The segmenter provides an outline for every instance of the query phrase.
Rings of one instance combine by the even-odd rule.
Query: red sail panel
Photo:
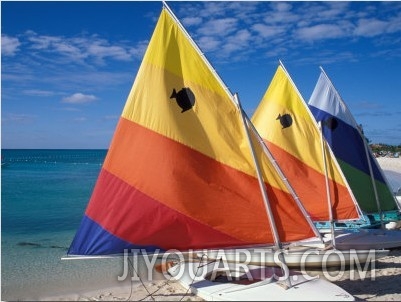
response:
[[[325,176],[312,168],[296,157],[282,149],[282,148],[266,141],[265,142],[270,150],[274,155],[275,159],[280,163],[280,167],[290,182],[292,187],[296,190],[297,195],[302,197],[301,201],[309,212],[313,221],[319,221],[326,220],[328,216],[328,206],[325,200],[326,194],[326,183]],[[344,186],[340,186],[331,179],[329,179],[329,183],[331,199],[337,203],[340,198],[342,200],[343,196],[348,196],[348,189]],[[337,215],[343,219],[353,219],[355,216],[355,205],[351,202],[340,207],[333,204],[336,209],[335,215]],[[307,178],[299,176],[302,174],[307,176]]]
[[[219,235],[224,234],[228,240],[224,246],[257,243],[273,243],[257,179],[220,163],[196,151],[122,118],[117,129],[112,145],[119,148],[110,148],[104,167],[110,174],[116,175],[134,191],[139,192],[156,203],[163,213],[170,208],[174,213],[183,215],[187,221],[192,221],[211,229],[215,229]],[[109,211],[104,211],[104,195],[92,198],[87,214],[111,232],[125,240],[138,243],[135,233],[127,236],[115,231],[119,224],[130,224],[132,229],[141,224],[140,218],[147,217],[143,212],[149,213],[146,209],[146,204],[137,204],[134,200],[127,205],[126,199],[116,194],[116,198],[107,200]],[[276,210],[278,216],[286,217],[282,220],[287,231],[282,233],[282,238],[287,242],[305,237],[304,232],[299,231],[304,225],[302,217],[297,217],[297,212],[287,211],[293,207],[293,200],[289,194],[270,187],[271,202],[276,202],[281,205]],[[204,236],[197,236],[202,233],[185,226],[181,231],[192,233],[181,237],[191,236],[199,238],[193,240],[202,242]],[[165,224],[155,220],[156,234],[163,231]],[[117,219],[128,211],[129,220]],[[211,245],[214,237],[210,236],[209,240],[202,245]],[[133,218],[137,212],[142,213],[136,222]],[[293,225],[292,219],[299,219],[300,224]],[[188,244],[188,239],[177,245]],[[148,233],[145,238],[153,238]],[[169,247],[178,243],[172,242]],[[154,237],[153,242],[159,242]],[[189,173],[195,169],[196,173]],[[128,170],[127,167],[136,167]],[[116,190],[108,187],[110,191]],[[197,242],[196,247],[201,245]]]

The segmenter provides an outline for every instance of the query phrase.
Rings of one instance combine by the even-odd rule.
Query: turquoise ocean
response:
[[[44,297],[72,293],[77,293],[88,290],[119,285],[117,278],[123,271],[123,258],[74,260],[63,260],[82,218],[106,155],[107,150],[18,150],[2,149],[1,185],[1,300],[38,300]]]

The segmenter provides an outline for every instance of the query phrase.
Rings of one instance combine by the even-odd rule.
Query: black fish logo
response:
[[[290,114],[286,114],[282,115],[280,113],[276,119],[276,120],[280,120],[280,122],[283,128],[282,129],[286,128],[291,126],[293,121],[291,116]]]
[[[195,102],[195,96],[191,89],[187,87],[184,88],[182,88],[178,93],[174,88],[170,98],[170,99],[175,98],[179,107],[182,109],[181,113],[191,109],[194,106]]]
[[[333,131],[334,130],[337,128],[338,124],[338,123],[337,119],[333,117],[330,117],[328,118],[323,121],[322,120],[322,125]]]

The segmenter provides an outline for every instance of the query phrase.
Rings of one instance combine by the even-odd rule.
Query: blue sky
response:
[[[237,92],[247,113],[251,116],[266,90],[278,65],[278,60],[282,61],[305,100],[309,99],[319,75],[319,66],[323,67],[358,122],[363,125],[366,136],[374,143],[401,144],[401,2],[324,2],[233,2],[225,1],[213,2],[167,2],[232,92]],[[65,2],[59,1],[1,1],[1,136],[2,148],[108,148],[111,138],[162,7],[162,2],[112,1]]]

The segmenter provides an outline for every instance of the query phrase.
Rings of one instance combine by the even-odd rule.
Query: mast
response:
[[[272,230],[275,243],[277,249],[281,250],[282,246],[276,226],[275,220],[270,205],[263,179],[259,164],[256,157],[255,152],[253,148],[251,148],[251,152],[255,167],[258,178],[258,180],[261,191],[267,216],[268,216],[271,229]],[[249,132],[244,114],[238,97],[237,93],[234,94],[234,99],[237,103],[238,108],[240,112],[249,145],[253,146],[251,140]]]
[[[322,125],[321,121],[318,123],[319,127],[321,139],[322,155],[324,165],[325,177],[326,186],[327,200],[329,215],[331,231],[332,239],[332,244],[335,249],[335,235],[334,224],[333,213],[331,197],[327,168],[326,156],[325,147],[325,142],[323,134]]]
[[[279,166],[276,160],[259,134],[247,116],[246,117],[248,126],[250,127],[256,136],[264,152],[276,170],[279,174],[284,183],[296,202],[299,208],[305,217],[308,223],[318,238],[323,244],[323,240],[320,232],[318,231],[309,214],[306,210],[295,191],[286,177]]]
[[[383,212],[381,208],[380,200],[378,194],[376,185],[375,181],[371,162],[370,158],[367,144],[363,134],[362,135],[361,128],[360,130],[358,126],[357,128],[359,133],[363,141],[365,153],[368,164],[370,176],[374,192],[376,202],[378,209],[380,220],[381,228],[383,229],[385,228],[383,220]]]
[[[373,170],[371,162],[371,152],[370,152],[368,147],[364,136],[361,131],[359,127],[357,126],[356,128],[362,140],[364,145],[365,153],[368,164],[369,172],[375,197],[376,203],[380,217],[381,227],[384,228],[383,217],[382,210],[381,209],[380,202],[374,177]],[[328,76],[320,65],[320,69],[322,73],[328,81],[333,89],[338,98],[343,106],[349,111],[349,107],[345,104],[340,95]],[[351,114],[351,117],[355,125],[358,125],[353,116]]]
[[[246,120],[244,112],[241,106],[239,98],[237,92],[234,95],[234,100],[237,104],[238,108],[240,112],[248,142],[251,147],[251,152],[255,167],[258,178],[261,193],[263,198],[264,204],[269,221],[270,227],[272,231],[276,247],[279,251],[279,261],[287,268],[285,260],[283,253],[282,246],[276,225],[273,213],[272,212],[262,175],[259,164],[254,151],[250,136],[248,127],[247,122],[249,123],[249,120]],[[291,283],[290,278],[286,278],[286,283],[287,281],[289,287],[292,287]]]

